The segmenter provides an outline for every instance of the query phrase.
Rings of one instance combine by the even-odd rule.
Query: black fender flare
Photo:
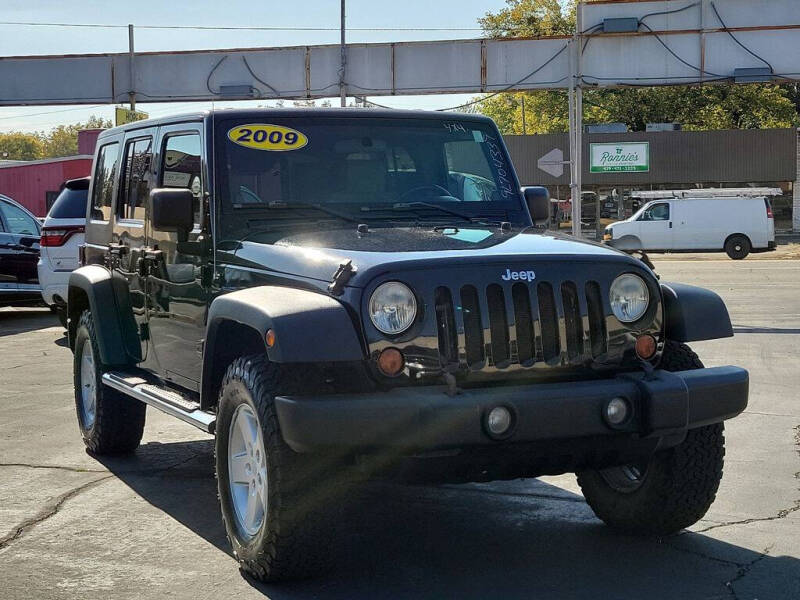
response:
[[[678,283],[661,282],[661,287],[664,306],[665,334],[667,339],[682,342],[698,341],[733,337],[733,329],[726,305],[719,295],[712,291],[704,288]]]
[[[114,274],[105,267],[97,265],[89,265],[78,268],[70,274],[68,286],[68,313],[76,320],[80,314],[73,315],[70,305],[75,303],[77,293],[82,292],[86,295],[94,322],[101,362],[105,365],[123,365],[141,362],[141,346],[131,304],[126,279],[118,274]]]
[[[217,332],[224,321],[231,321],[250,327],[257,332],[270,361],[278,363],[300,363],[354,361],[362,360],[365,355],[364,347],[351,317],[344,305],[328,295],[300,289],[276,286],[258,286],[221,295],[214,299],[209,308],[206,340],[204,348],[203,380],[206,385],[206,374],[212,371],[210,362],[214,356]],[[266,332],[272,328],[276,341],[272,347],[267,347],[265,340]]]

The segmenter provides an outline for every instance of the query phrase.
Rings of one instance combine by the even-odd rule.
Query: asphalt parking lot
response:
[[[717,255],[709,261],[655,259],[661,278],[703,285],[720,293],[729,306],[736,338],[693,344],[707,365],[737,364],[751,370],[751,399],[746,413],[728,423],[725,472],[717,500],[703,521],[678,536],[662,540],[644,540],[615,534],[602,525],[584,502],[572,475],[510,482],[456,486],[405,487],[386,483],[364,486],[343,518],[335,570],[324,578],[278,586],[258,584],[242,576],[230,554],[217,507],[211,437],[151,409],[142,446],[131,458],[98,459],[86,454],[78,432],[72,396],[71,355],[55,317],[45,310],[0,309],[0,597],[11,600],[33,598],[268,598],[277,599],[334,598],[688,598],[781,599],[800,598],[800,274],[800,262],[793,260],[730,261]]]

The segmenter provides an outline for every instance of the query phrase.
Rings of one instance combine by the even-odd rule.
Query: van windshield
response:
[[[482,219],[518,221],[526,219],[519,189],[497,130],[489,122],[447,119],[315,117],[305,118],[266,118],[262,123],[249,120],[218,120],[215,141],[218,204],[221,233],[229,240],[251,233],[254,221],[268,228],[303,225],[314,226],[329,219],[379,225],[399,220],[450,222]]]

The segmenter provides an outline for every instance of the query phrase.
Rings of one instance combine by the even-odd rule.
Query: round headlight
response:
[[[613,313],[620,322],[629,323],[636,321],[642,317],[648,308],[649,300],[649,293],[646,283],[638,276],[631,274],[623,274],[616,278],[610,287],[610,303]]]
[[[417,310],[416,299],[409,287],[399,282],[389,282],[379,285],[371,296],[368,307],[370,319],[377,329],[384,333],[393,335],[398,334],[408,329],[414,321]]]

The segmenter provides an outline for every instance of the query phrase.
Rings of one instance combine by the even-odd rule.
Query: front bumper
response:
[[[550,441],[603,436],[628,437],[632,439],[673,437],[681,440],[687,430],[731,418],[742,412],[747,405],[749,378],[747,370],[729,366],[679,372],[655,371],[650,378],[641,373],[619,375],[613,379],[462,390],[455,396],[446,395],[444,386],[397,388],[384,393],[313,396],[279,396],[274,400],[284,441],[296,452],[308,452],[332,447],[347,448],[404,448],[413,451],[499,445],[505,443]],[[514,423],[511,433],[502,440],[493,439],[487,432],[484,423],[489,410],[502,404],[513,413]],[[614,397],[624,397],[633,408],[633,415],[621,425],[611,426],[603,416],[607,402]]]

